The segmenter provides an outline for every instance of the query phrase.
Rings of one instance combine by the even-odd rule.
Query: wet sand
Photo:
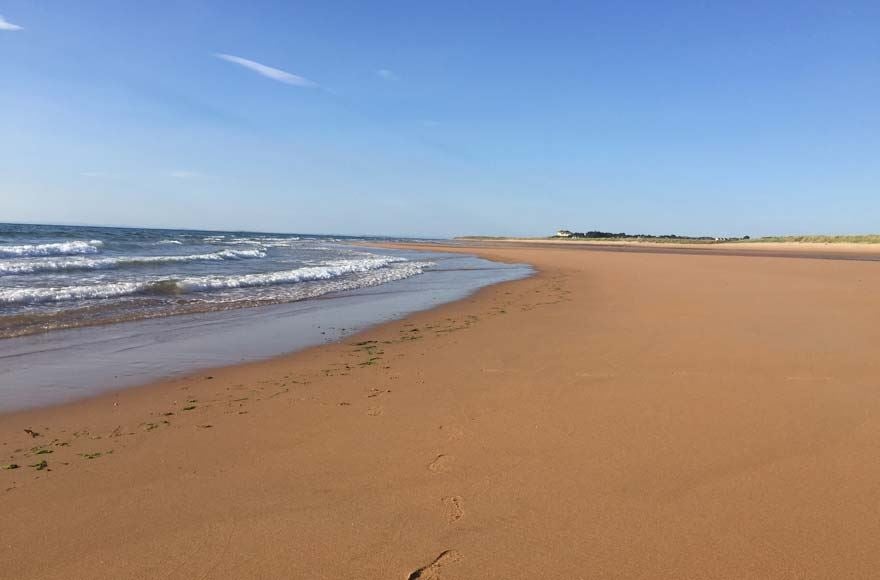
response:
[[[787,257],[675,252],[609,251],[494,243],[473,248],[448,248],[536,266],[538,276],[487,288],[470,298],[381,326],[347,340],[264,362],[233,366],[63,406],[0,416],[0,465],[19,464],[19,469],[0,470],[0,578],[29,578],[616,578],[872,578],[880,566],[880,388],[879,266],[871,260],[816,259],[801,251]]]

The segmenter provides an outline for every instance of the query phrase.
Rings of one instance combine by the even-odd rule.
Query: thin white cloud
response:
[[[166,174],[170,177],[181,179],[186,179],[202,177],[204,175],[196,171],[188,170],[174,170],[176,171],[171,171]]]
[[[85,177],[95,178],[106,177],[110,174],[107,174],[107,173],[99,171],[89,171],[85,172],[82,172],[81,175]]]
[[[399,76],[392,71],[388,69],[380,69],[375,72],[378,76],[386,80],[395,81],[399,80]]]
[[[24,28],[20,26],[7,21],[1,14],[0,17],[0,30],[9,31],[18,31]]]
[[[250,60],[240,57],[232,55],[218,53],[214,55],[220,59],[242,66],[263,76],[283,83],[306,88],[317,88],[318,84],[306,78]]]

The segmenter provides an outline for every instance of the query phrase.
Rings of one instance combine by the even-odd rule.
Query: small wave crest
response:
[[[87,242],[83,241],[75,241],[54,243],[0,246],[0,257],[23,257],[56,256],[88,254],[98,253],[103,245],[103,242],[99,240],[92,240]]]
[[[244,250],[225,249],[220,251],[211,253],[173,256],[151,256],[107,258],[96,258],[74,257],[63,259],[35,259],[0,261],[0,274],[27,274],[43,272],[85,270],[111,269],[129,266],[171,263],[181,263],[205,261],[216,261],[261,258],[266,257],[266,252],[260,249]]]
[[[183,290],[176,280],[168,279],[146,284],[143,289],[143,293],[157,295],[177,295],[183,293]]]

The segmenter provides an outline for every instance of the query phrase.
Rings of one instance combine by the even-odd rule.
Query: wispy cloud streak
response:
[[[20,26],[7,21],[1,14],[0,17],[0,30],[9,31],[18,31],[24,28]]]
[[[399,77],[392,71],[388,69],[380,69],[375,72],[378,76],[386,80],[393,81],[399,80]]]
[[[199,172],[190,170],[175,170],[171,171],[166,174],[170,177],[181,179],[188,179],[201,177],[204,175]]]
[[[220,59],[239,65],[270,79],[287,84],[307,88],[318,88],[318,84],[301,76],[294,74],[247,59],[232,55],[218,53],[214,55]]]

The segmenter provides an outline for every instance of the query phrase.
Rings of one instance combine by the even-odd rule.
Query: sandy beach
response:
[[[262,362],[233,366],[59,406],[0,416],[0,561],[0,579],[273,579],[406,578],[737,579],[873,578],[880,569],[880,359],[875,355],[880,339],[880,272],[875,257],[834,249],[834,257],[809,247],[750,256],[737,249],[625,251],[552,245],[489,243],[430,248],[470,253],[495,260],[533,264],[537,276],[484,288],[472,297],[380,326],[349,339]]]

